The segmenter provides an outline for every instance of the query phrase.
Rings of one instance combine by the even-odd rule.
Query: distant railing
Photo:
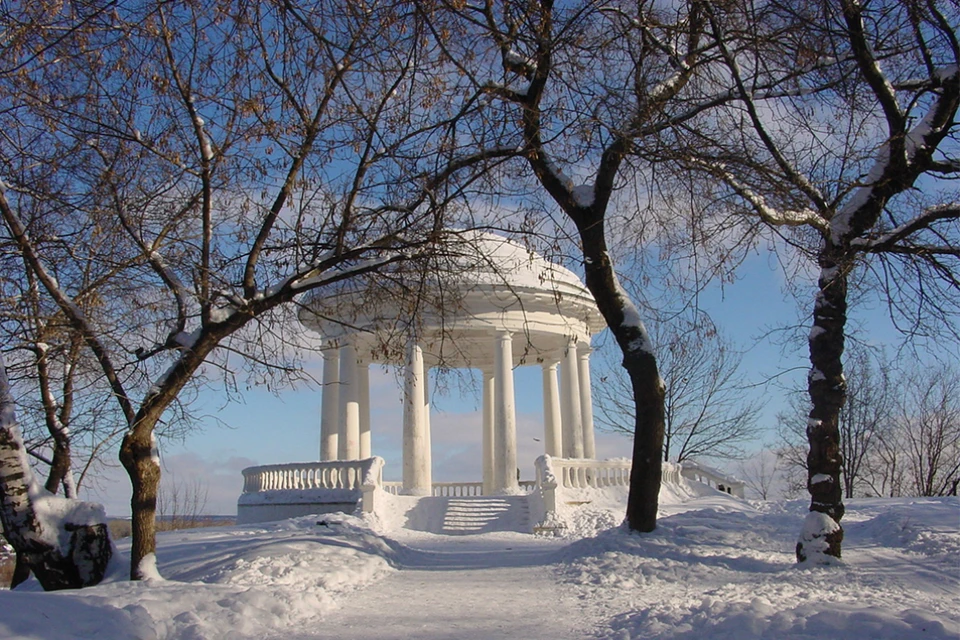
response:
[[[391,495],[401,495],[403,491],[402,482],[382,480],[383,459],[375,456],[364,460],[331,461],[266,465],[248,468],[241,471],[244,479],[242,501],[247,504],[255,504],[259,499],[256,494],[266,494],[277,491],[301,491],[305,490],[328,491],[332,493],[311,495],[318,500],[337,498],[337,500],[352,499],[343,495],[343,490],[357,492],[357,499],[361,499],[364,512],[373,510],[378,488]],[[483,482],[441,482],[432,484],[432,495],[440,497],[467,497],[483,495]],[[530,493],[538,487],[538,481],[528,481],[518,482],[521,492]],[[311,496],[298,496],[299,500],[310,500]],[[267,494],[264,499],[271,500]]]
[[[740,498],[744,498],[745,483],[724,473],[693,461],[683,461],[680,474],[687,479],[702,483],[721,491]]]
[[[483,495],[483,486],[482,482],[446,482],[436,483],[432,483],[432,495],[440,497],[455,497],[478,496]]]
[[[572,459],[556,458],[545,455],[538,458],[535,463],[537,480],[536,485],[541,491],[545,510],[548,516],[557,511],[557,492],[567,489],[601,488],[619,486],[629,486],[630,482],[631,461],[627,459],[597,460],[589,459]],[[681,474],[679,465],[663,462],[661,476],[663,482],[679,483]]]
[[[336,489],[362,490],[366,484],[381,485],[383,459],[378,457],[360,460],[277,464],[252,467],[242,470],[244,481],[243,492],[248,494],[279,490]]]
[[[440,482],[432,484],[432,495],[440,497],[456,497],[483,496],[483,482]],[[402,495],[403,491],[402,482],[394,481],[381,482],[381,487],[384,491],[393,495]],[[524,492],[529,493],[536,489],[538,483],[534,480],[519,481],[519,488]]]
[[[584,488],[589,487],[600,488],[614,486],[629,486],[629,481],[631,464],[629,460],[603,460],[550,458],[557,485],[566,488]],[[538,480],[542,481],[541,467],[538,466]]]
[[[402,482],[396,481],[387,481],[381,483],[381,488],[386,492],[393,495],[400,495],[402,492]]]

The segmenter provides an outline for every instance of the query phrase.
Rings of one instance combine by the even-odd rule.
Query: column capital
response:
[[[588,356],[595,351],[590,344],[586,342],[581,342],[577,344],[577,349],[581,359]]]

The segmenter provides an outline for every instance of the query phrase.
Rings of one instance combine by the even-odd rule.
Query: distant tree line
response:
[[[841,440],[844,458],[842,477],[845,498],[864,497],[939,496],[956,495],[960,478],[960,371],[953,361],[923,366],[917,364],[901,367],[881,355],[874,355],[862,348],[852,352],[853,356],[845,365],[850,377],[847,400],[840,417]],[[778,419],[782,444],[777,450],[789,478],[796,478],[798,469],[805,475],[806,468],[803,441],[805,435],[794,414],[781,414]],[[795,479],[793,489],[798,489]]]

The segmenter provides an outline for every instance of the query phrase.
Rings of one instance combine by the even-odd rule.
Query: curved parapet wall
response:
[[[243,470],[244,490],[238,501],[237,524],[248,524],[272,521],[306,515],[338,512],[353,513],[362,503],[365,496],[370,495],[382,484],[382,469],[384,462],[382,458],[376,456],[361,460],[279,464],[251,467]]]

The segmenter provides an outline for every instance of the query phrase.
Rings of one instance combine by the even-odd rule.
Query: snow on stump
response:
[[[824,565],[833,563],[840,559],[840,552],[843,535],[843,529],[835,520],[825,513],[813,511],[807,514],[796,548],[797,561],[801,563],[807,562],[819,565]]]
[[[20,549],[21,554],[35,576],[45,590],[74,589],[98,584],[103,578],[113,552],[103,507],[99,504],[46,495],[36,499],[34,503],[36,516],[39,526]]]

